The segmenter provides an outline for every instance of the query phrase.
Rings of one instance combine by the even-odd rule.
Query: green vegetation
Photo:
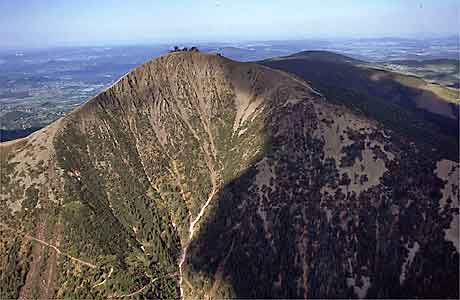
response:
[[[415,75],[425,80],[430,83],[435,83],[445,87],[451,88],[450,91],[457,91],[457,102],[458,100],[458,90],[460,86],[458,75],[460,71],[460,64],[458,59],[430,59],[428,60],[423,60],[419,61],[415,60],[400,60],[384,63],[381,67],[388,70],[407,75]]]
[[[21,237],[13,237],[10,232],[7,231],[0,228],[0,265],[2,271],[0,277],[0,299],[17,299],[19,294],[19,289],[24,285],[25,279],[28,269],[28,263],[27,259],[29,248],[21,249],[22,244],[21,241]]]
[[[39,193],[39,190],[33,186],[30,186],[25,192],[25,200],[23,204],[24,207],[30,209],[34,209],[38,202]]]
[[[107,271],[111,267],[115,269],[107,285],[96,290],[91,288],[98,279],[80,282],[82,274],[78,273],[69,275],[62,284],[65,288],[62,295],[76,297],[106,297],[115,291],[130,291],[147,283],[150,278],[161,277],[177,270],[175,264],[177,255],[176,240],[169,222],[155,203],[160,198],[157,193],[151,192],[137,153],[130,143],[123,143],[122,148],[114,148],[112,142],[97,136],[89,139],[79,133],[79,128],[68,128],[63,136],[58,139],[56,147],[63,168],[69,174],[78,170],[78,177],[66,176],[66,196],[64,200],[63,220],[65,221],[64,246],[70,254],[97,264]],[[176,285],[174,278],[166,278],[156,284],[164,285],[158,297],[163,298],[175,297]],[[121,141],[128,141],[133,139],[118,123],[116,119],[111,119],[114,139]],[[118,172],[114,173],[107,169],[103,170],[95,168],[95,163],[103,160]],[[92,151],[93,157],[85,156],[83,149],[96,149]],[[93,271],[87,269],[88,276],[93,277]],[[153,286],[142,293],[148,293],[155,287]],[[109,159],[103,156],[112,154]],[[112,257],[109,261],[103,257]],[[100,261],[106,261],[103,266]]]
[[[433,83],[429,83],[417,77],[397,74],[393,76],[396,81],[406,86],[415,88],[429,91],[433,93],[446,101],[453,103],[458,104],[460,103],[460,90],[458,89],[446,87]]]

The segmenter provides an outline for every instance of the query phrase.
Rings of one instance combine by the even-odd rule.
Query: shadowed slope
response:
[[[448,237],[456,229],[458,214],[458,182],[454,179],[444,182],[438,176],[439,169],[436,154],[423,152],[407,137],[385,129],[379,125],[321,100],[291,101],[266,118],[266,149],[263,158],[222,189],[209,214],[208,221],[190,247],[188,278],[196,297],[219,299],[228,297],[245,298],[408,298],[418,297],[439,298],[455,298],[458,294],[458,239]],[[458,163],[442,160],[451,176],[458,176]],[[441,192],[452,200],[448,206],[441,198]]]
[[[310,83],[330,100],[339,103],[382,123],[389,128],[415,139],[429,148],[435,148],[445,154],[452,160],[458,161],[459,111],[459,91],[433,84],[429,84],[419,78],[378,69],[364,62],[326,51],[307,51],[289,56],[260,61],[261,64],[296,75]]]

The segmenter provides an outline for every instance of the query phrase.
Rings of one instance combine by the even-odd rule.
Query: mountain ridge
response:
[[[361,62],[340,55],[338,60],[336,54],[325,51],[306,51],[279,59],[265,60],[258,63],[293,74],[312,85],[330,100],[350,108],[356,112],[365,114],[369,118],[377,120],[395,131],[419,140],[428,146],[435,148],[451,160],[459,161],[458,147],[458,126],[460,107],[458,103],[458,98],[452,103],[453,95],[451,89],[428,83],[418,77],[392,72],[378,68],[374,65]]]
[[[37,297],[117,298],[129,295],[153,298],[265,298],[457,296],[454,282],[458,279],[458,243],[450,232],[456,228],[450,225],[457,214],[454,187],[458,168],[440,155],[426,151],[415,141],[345,107],[333,103],[305,82],[284,72],[250,63],[235,62],[219,56],[200,53],[181,52],[170,54],[149,62],[134,70],[80,108],[28,138],[0,144],[2,169],[1,205],[6,208],[1,214],[2,255],[2,297]],[[30,243],[27,235],[55,246],[64,256],[41,243]],[[441,160],[444,167],[443,172],[437,167]],[[83,266],[70,256],[86,262]]]

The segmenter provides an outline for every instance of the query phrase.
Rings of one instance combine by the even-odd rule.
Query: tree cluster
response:
[[[189,48],[187,47],[183,47],[181,48],[177,46],[176,47],[175,45],[173,49],[169,51],[170,53],[177,52],[199,52],[199,50],[198,48],[194,46]]]

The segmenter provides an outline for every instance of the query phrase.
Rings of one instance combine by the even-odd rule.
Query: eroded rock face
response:
[[[89,298],[125,297],[178,298],[235,298],[416,297],[458,297],[458,246],[452,238],[453,222],[458,216],[458,193],[454,194],[453,178],[458,177],[458,168],[446,167],[440,159],[404,137],[346,109],[332,104],[304,82],[283,73],[252,64],[238,63],[216,56],[197,53],[172,53],[141,66],[67,117],[24,140],[1,145],[2,165],[7,166],[2,174],[2,222],[2,261],[2,298],[50,296]],[[457,207],[447,199],[456,197]],[[28,152],[38,158],[28,161]]]

